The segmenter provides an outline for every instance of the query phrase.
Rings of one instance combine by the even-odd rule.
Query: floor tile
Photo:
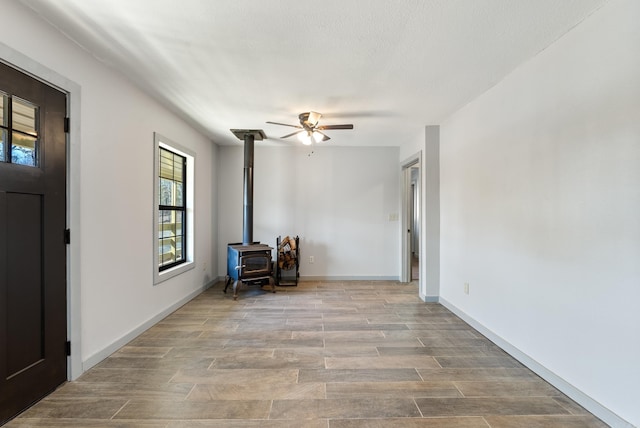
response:
[[[169,347],[147,347],[129,346],[127,345],[117,351],[110,356],[110,358],[126,357],[133,358],[131,357],[152,358],[161,358],[167,355],[173,348]]]
[[[444,368],[440,369],[419,369],[418,372],[423,380],[428,381],[440,381],[444,380],[449,381],[514,381],[518,380],[522,381],[531,380],[533,381],[539,379],[537,375],[525,368]]]
[[[209,420],[173,421],[168,423],[166,428],[328,428],[328,421],[323,419],[318,419],[314,420]]]
[[[200,368],[205,369],[211,365],[215,359],[210,357],[198,357],[188,360],[165,357],[161,358],[131,357],[120,357],[118,358],[109,358],[97,365],[96,368],[107,369],[132,369],[165,370],[172,370],[176,371],[181,368],[184,369],[196,369]]]
[[[488,416],[485,417],[491,428],[606,428],[609,426],[593,416]]]
[[[200,384],[195,386],[189,395],[187,399],[191,401],[234,400],[263,400],[286,399],[321,399],[325,398],[325,383],[303,383],[299,384],[291,383],[285,383],[277,384],[252,382],[254,383],[234,384],[230,383],[224,384]]]
[[[72,428],[76,427],[81,428],[167,428],[168,421],[147,421],[139,420],[119,421],[107,419],[80,419],[60,418],[56,419],[50,418],[33,418],[22,417],[16,419],[3,426],[6,428]]]
[[[453,382],[395,382],[352,382],[326,383],[326,394],[327,398],[337,399],[356,398],[385,398],[408,397],[412,398],[423,397],[462,397],[462,395]]]
[[[312,419],[325,418],[329,419],[360,418],[419,417],[420,414],[414,400],[392,398],[374,399],[335,399],[313,400],[275,400],[268,419]]]
[[[484,419],[480,417],[461,417],[459,418],[396,418],[374,419],[344,419],[340,420],[334,419],[330,420],[329,424],[329,428],[395,428],[399,427],[408,428],[489,428]]]
[[[362,346],[346,344],[345,346],[340,347],[336,346],[332,347],[316,348],[279,348],[274,351],[276,355],[280,352],[286,352],[291,351],[300,354],[307,354],[324,358],[325,357],[374,357],[379,356],[377,348],[370,346]]]
[[[512,398],[514,397],[501,397],[499,398],[416,398],[416,402],[423,416],[428,417],[451,416],[475,416],[498,415],[567,415],[568,413],[565,409],[550,398],[542,397]]]
[[[338,338],[328,338],[324,339],[324,347],[340,347],[354,345],[376,347],[401,347],[422,346],[417,339],[393,339],[385,338],[381,340],[379,339],[373,339],[368,337],[364,337],[360,339]]]
[[[292,332],[292,338],[297,339],[306,339],[329,340],[355,341],[370,340],[372,339],[377,341],[385,339],[385,336],[383,332],[379,330],[374,330],[370,331],[328,331],[306,332]]]
[[[552,398],[557,402],[566,409],[573,415],[591,415],[588,411],[565,395],[559,395]]]
[[[239,355],[232,358],[217,358],[214,363],[209,367],[212,369],[283,369],[292,368],[296,369],[305,368],[325,368],[325,359],[321,356],[282,351],[281,350],[268,357],[257,357],[251,354]]]
[[[439,343],[447,343],[451,346],[475,346],[491,344],[488,340],[478,337],[471,329],[429,329],[419,328],[421,329],[409,328],[413,325],[406,324],[409,329],[403,330],[398,330],[392,331],[383,329],[385,336],[390,339],[417,339],[426,346],[426,342],[432,340],[439,344],[436,346],[446,346]],[[459,339],[465,339],[470,342],[457,341]]]
[[[78,382],[103,383],[112,383],[127,384],[131,383],[148,384],[167,383],[176,373],[177,369],[172,368],[166,369],[150,369],[128,368],[106,368],[94,367],[93,369],[84,373],[78,380]]]
[[[224,358],[234,358],[238,356],[250,354],[258,358],[269,357],[273,356],[274,348],[260,348],[232,347],[228,348],[220,347],[188,346],[179,346],[171,349],[166,356],[167,358],[182,359],[192,359],[207,358],[211,359]]]
[[[289,383],[297,383],[298,377],[298,369],[272,369],[268,370],[256,369],[215,369],[211,370],[186,370],[177,372],[170,381],[176,383],[211,384],[222,384],[227,383],[231,384],[242,383],[250,384],[259,383],[270,383],[274,384]]]
[[[301,369],[299,375],[299,383],[307,382],[377,382],[400,381],[418,381],[422,380],[415,369],[409,369],[403,368],[401,369],[307,369]]]
[[[337,357],[325,358],[326,369],[378,369],[401,368],[441,368],[438,363],[432,356],[414,355],[408,356],[390,356],[368,357]]]
[[[227,341],[224,347],[237,347],[260,348],[279,348],[306,347],[321,348],[325,345],[321,339],[286,339],[278,340],[274,339],[250,338],[246,339],[238,335],[238,338],[234,338]]]
[[[439,347],[431,346],[426,347],[382,347],[377,349],[381,356],[396,356],[419,355],[426,355],[438,357],[446,356],[467,357],[492,356],[505,356],[505,352],[497,347],[483,346],[462,346],[458,347],[448,346]]]
[[[115,419],[162,419],[166,420],[179,419],[267,419],[272,402],[268,400],[215,400],[204,402],[188,401],[131,400],[115,415]]]
[[[562,395],[559,391],[552,386],[542,380],[534,381],[521,382],[517,381],[507,382],[453,382],[456,386],[465,397],[538,397],[542,396],[549,397]]]
[[[110,419],[129,401],[121,398],[76,398],[68,399],[47,397],[23,413],[23,416],[27,418],[60,418],[83,419]]]
[[[91,397],[126,399],[139,398],[184,400],[192,390],[194,385],[190,383],[146,383],[148,384],[128,383],[124,384],[115,382],[108,383],[92,382],[67,382],[55,391],[56,398],[73,399],[81,399]]]
[[[439,356],[434,357],[443,368],[515,368],[524,367],[514,359],[508,356],[471,356],[473,357],[466,356],[462,357]]]

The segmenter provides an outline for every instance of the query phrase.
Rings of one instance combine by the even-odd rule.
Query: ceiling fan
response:
[[[281,137],[282,138],[287,138],[297,134],[299,140],[305,145],[309,145],[315,142],[326,141],[330,139],[330,137],[320,131],[330,130],[347,129],[353,129],[353,124],[327,125],[318,125],[318,121],[322,115],[319,113],[310,111],[299,114],[300,125],[293,125],[282,123],[268,121],[265,123],[297,128],[299,130]]]

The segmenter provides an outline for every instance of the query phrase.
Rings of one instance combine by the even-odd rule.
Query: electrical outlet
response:
[[[465,282],[464,285],[464,293],[468,295],[469,295],[469,283]]]
[[[314,256],[309,256],[309,263],[312,264],[314,263]]]

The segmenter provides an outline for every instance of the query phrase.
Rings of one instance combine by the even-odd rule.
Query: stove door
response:
[[[240,278],[252,278],[265,276],[269,276],[271,273],[271,258],[270,253],[266,255],[264,251],[260,253],[247,254],[240,257]]]

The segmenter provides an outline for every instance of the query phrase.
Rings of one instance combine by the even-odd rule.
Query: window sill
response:
[[[170,279],[187,271],[195,268],[195,264],[192,260],[161,272],[156,271],[154,274],[154,285],[156,285]]]

